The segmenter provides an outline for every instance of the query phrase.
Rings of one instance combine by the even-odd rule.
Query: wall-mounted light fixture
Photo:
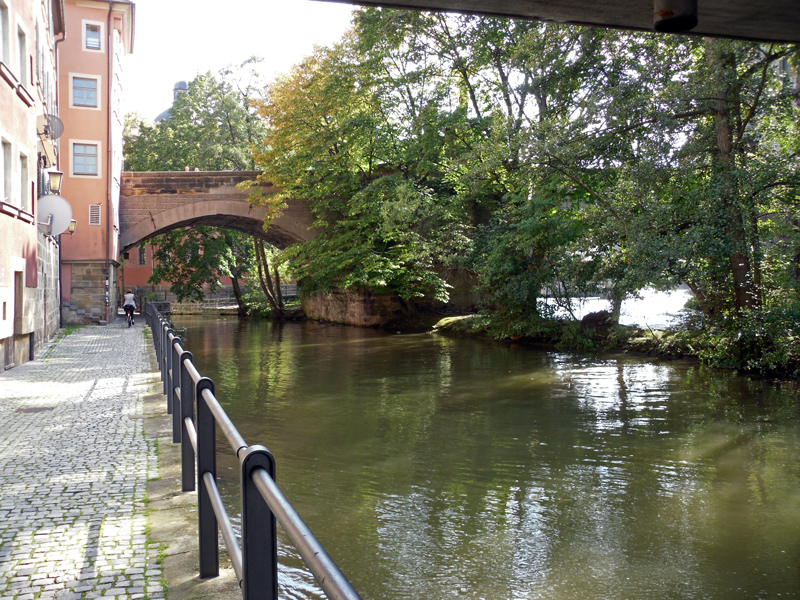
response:
[[[68,227],[68,233],[69,231],[71,238],[75,231],[77,222],[75,219],[72,219],[69,224]]]
[[[51,194],[58,195],[60,194],[63,176],[63,172],[57,171],[48,171],[49,183],[49,189]]]

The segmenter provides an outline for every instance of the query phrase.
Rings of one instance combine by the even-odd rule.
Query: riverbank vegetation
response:
[[[514,20],[377,9],[356,10],[351,31],[337,46],[322,48],[258,93],[240,94],[246,122],[259,123],[256,135],[247,139],[253,166],[282,191],[259,200],[278,208],[286,197],[308,199],[321,235],[278,254],[305,293],[364,289],[397,295],[409,303],[447,302],[452,270],[474,273],[480,294],[479,326],[496,337],[534,339],[557,328],[558,344],[586,345],[580,326],[567,319],[576,298],[601,294],[609,298],[610,328],[614,332],[622,302],[647,286],[664,289],[687,283],[697,302],[669,343],[689,349],[711,364],[754,372],[797,372],[800,355],[800,112],[797,47],[726,40],[611,31]]]

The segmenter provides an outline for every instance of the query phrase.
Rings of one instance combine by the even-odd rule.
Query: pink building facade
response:
[[[32,359],[36,351],[57,332],[59,326],[58,311],[58,242],[47,227],[38,224],[43,218],[37,207],[39,197],[48,191],[48,172],[57,169],[57,140],[44,129],[48,115],[58,115],[56,80],[56,48],[65,31],[64,0],[0,0],[0,362],[5,369]]]
[[[124,59],[133,49],[135,5],[124,0],[0,0],[0,360],[4,369],[29,361],[57,332],[61,324],[102,324],[115,316],[119,228],[118,211],[122,148]],[[58,201],[75,223],[74,234],[66,233],[67,226],[54,231],[50,219],[53,194],[64,199]],[[61,190],[51,188],[51,172],[63,172]]]
[[[133,49],[135,7],[132,2],[95,0],[65,0],[67,38],[59,48],[59,94],[64,131],[61,140],[61,167],[64,173],[63,195],[70,200],[77,225],[74,235],[62,241],[62,311],[64,322],[78,324],[98,323],[103,324],[116,317],[118,285],[119,223],[118,214],[124,116],[124,59]]]

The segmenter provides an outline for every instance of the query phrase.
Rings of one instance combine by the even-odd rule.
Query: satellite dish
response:
[[[44,114],[37,117],[37,134],[41,137],[45,137],[55,140],[63,134],[64,128],[63,122],[56,116],[51,114]]]
[[[72,210],[68,201],[62,197],[57,195],[48,194],[40,197],[37,206],[38,224],[43,231],[50,235],[58,235],[67,230],[72,219]]]

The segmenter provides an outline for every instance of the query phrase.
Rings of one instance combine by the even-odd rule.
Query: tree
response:
[[[220,287],[222,276],[230,277],[240,316],[246,316],[248,309],[244,302],[239,280],[252,268],[254,260],[252,243],[247,235],[238,232],[202,226],[198,226],[191,228],[179,229],[159,236],[154,244],[154,267],[149,281],[153,283],[164,281],[171,282],[170,289],[177,297],[179,302],[186,299],[198,301],[204,299],[204,286],[208,286],[212,292]]]
[[[472,264],[480,276],[488,309],[495,318],[519,321],[524,328],[546,311],[544,296],[557,297],[562,304],[610,283],[614,314],[623,298],[648,285],[671,286],[684,281],[693,289],[709,322],[719,324],[760,311],[781,310],[797,302],[797,268],[798,136],[797,90],[785,67],[797,60],[797,48],[599,30],[497,19],[367,9],[356,14],[356,33],[365,62],[381,86],[376,92],[391,121],[407,124],[402,139],[412,138],[414,120],[425,105],[447,146],[436,155],[436,165],[477,230]]]
[[[250,148],[264,137],[264,123],[258,119],[250,107],[252,101],[263,94],[265,85],[254,69],[260,59],[251,58],[238,67],[224,69],[216,76],[209,72],[198,76],[188,84],[187,91],[178,94],[174,101],[170,118],[155,124],[147,122],[139,115],[127,115],[124,155],[126,169],[133,171],[182,171],[186,167],[209,171],[230,169],[245,170],[254,168]],[[136,135],[130,135],[133,126],[139,131]]]
[[[276,317],[281,317],[284,313],[284,306],[281,288],[281,280],[278,265],[274,263],[274,256],[276,253],[269,250],[265,247],[265,243],[259,238],[253,235],[253,240],[256,252],[256,265],[258,273],[258,280],[265,298],[266,298],[272,314]],[[270,270],[271,266],[273,270],[271,274]]]
[[[256,103],[258,114],[268,122],[269,132],[255,156],[257,166],[264,170],[262,178],[282,188],[277,198],[300,197],[309,200],[321,233],[316,239],[290,247],[283,256],[292,261],[294,273],[306,291],[368,288],[377,292],[392,292],[407,300],[426,296],[447,299],[447,286],[436,267],[450,259],[466,240],[450,186],[435,169],[435,158],[445,145],[439,134],[436,106],[428,106],[415,113],[398,114],[381,95],[382,86],[352,38],[332,48],[320,49],[272,85],[265,100]],[[428,120],[434,120],[434,128],[427,127]]]

